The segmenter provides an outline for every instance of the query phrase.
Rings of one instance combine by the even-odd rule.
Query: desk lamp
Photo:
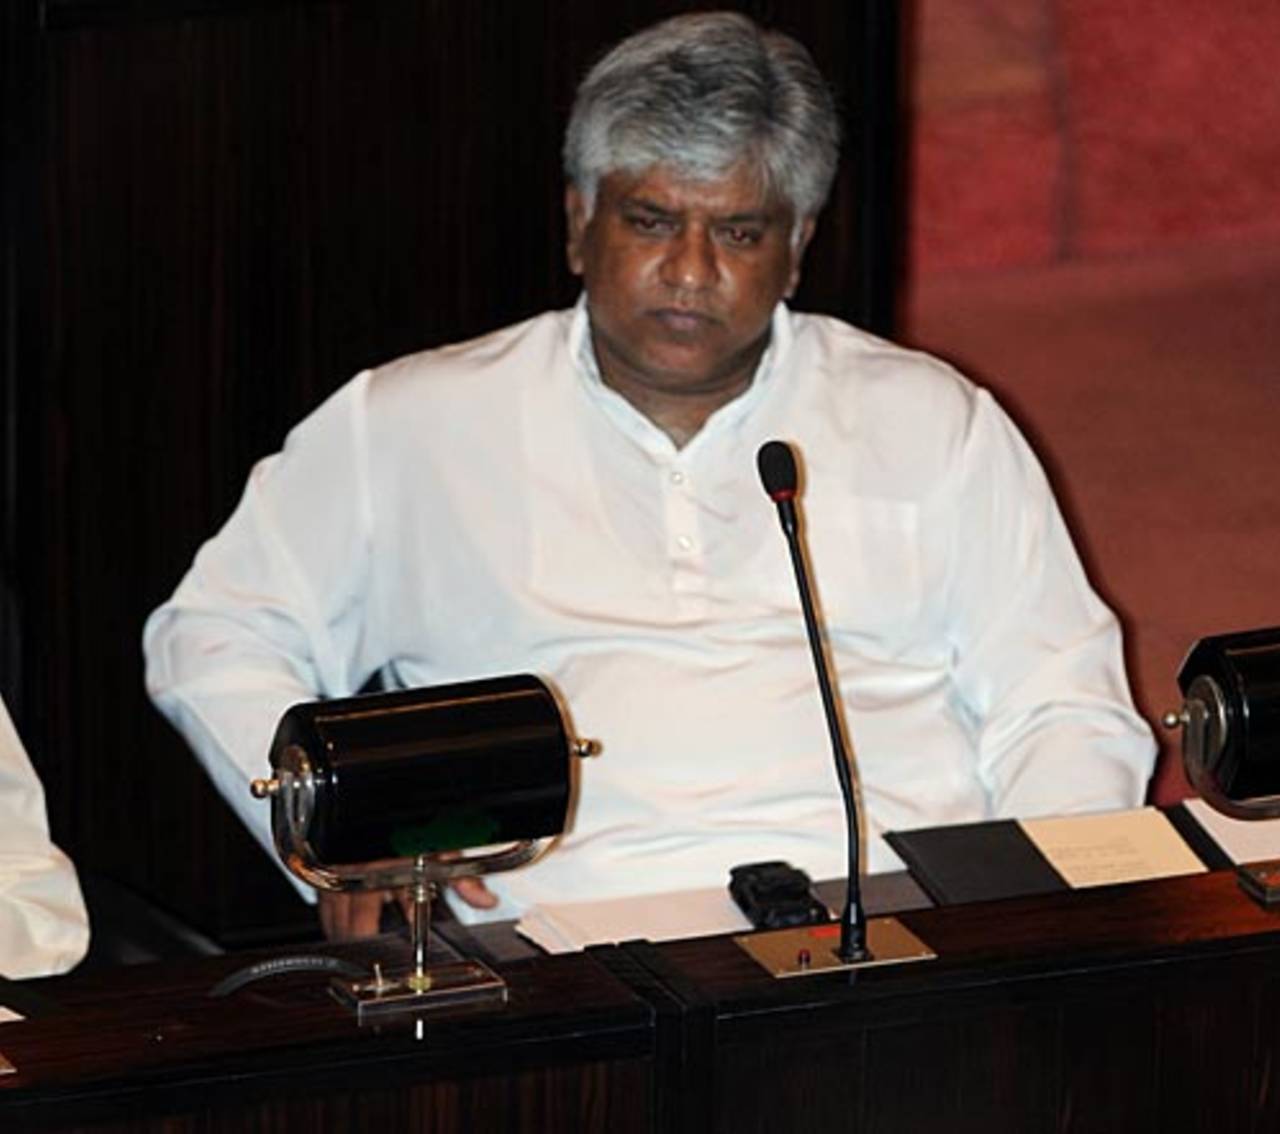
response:
[[[474,960],[427,965],[430,903],[441,882],[511,869],[532,860],[563,830],[570,805],[572,758],[598,752],[596,743],[571,739],[556,698],[542,681],[526,674],[295,705],[281,717],[269,754],[274,776],[250,785],[255,798],[271,799],[273,838],[285,867],[309,885],[332,891],[407,889],[411,898],[412,965],[407,971],[361,980],[334,980],[332,990],[362,1018],[391,1012],[506,999],[506,983],[486,965]]]
[[[1180,710],[1164,714],[1163,723],[1168,728],[1181,727],[1184,766],[1191,785],[1213,808],[1236,818],[1267,818],[1280,816],[1280,626],[1202,638],[1192,646],[1176,678],[1185,701]]]

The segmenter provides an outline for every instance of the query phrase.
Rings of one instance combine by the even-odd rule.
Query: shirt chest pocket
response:
[[[802,506],[804,539],[807,544],[810,574],[822,615],[830,632],[875,638],[887,645],[906,636],[923,609],[924,571],[921,556],[919,507],[913,502],[866,497],[830,496],[808,492]],[[799,608],[793,569],[783,536],[775,527],[774,533],[760,545],[753,572],[760,581],[763,599],[775,611]]]

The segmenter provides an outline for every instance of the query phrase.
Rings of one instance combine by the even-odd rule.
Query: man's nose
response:
[[[713,284],[719,276],[719,270],[716,249],[709,233],[692,225],[673,236],[663,263],[663,281],[669,286],[683,290],[701,290]]]

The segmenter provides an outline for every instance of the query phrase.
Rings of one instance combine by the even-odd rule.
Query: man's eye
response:
[[[633,214],[626,217],[627,224],[634,230],[643,233],[654,233],[667,231],[670,227],[670,223],[667,219],[644,214]]]
[[[728,244],[735,246],[746,247],[753,246],[759,243],[762,237],[762,231],[756,227],[742,226],[729,226],[722,230],[723,237]]]

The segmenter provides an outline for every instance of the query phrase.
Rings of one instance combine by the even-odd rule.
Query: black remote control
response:
[[[811,879],[806,873],[781,860],[741,865],[730,869],[729,893],[753,926],[759,929],[775,929],[828,922],[833,919],[830,910],[813,892]]]

